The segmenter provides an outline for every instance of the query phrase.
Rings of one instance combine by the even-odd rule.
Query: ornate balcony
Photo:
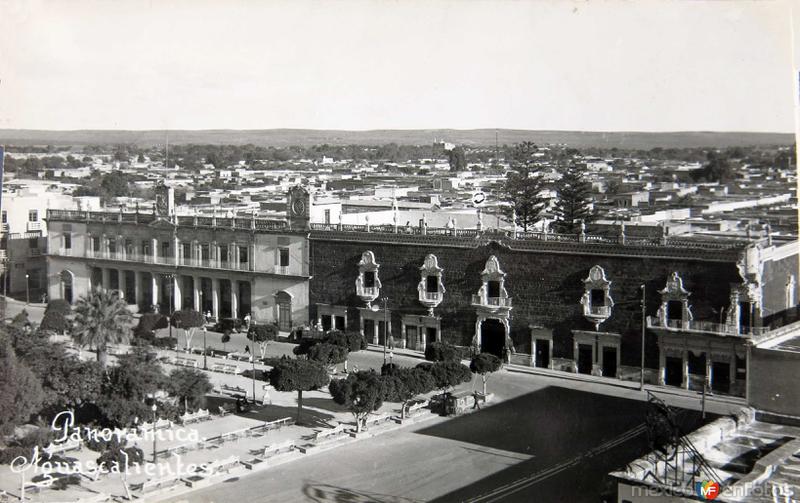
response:
[[[722,324],[708,321],[690,320],[668,320],[664,323],[657,317],[647,316],[647,328],[658,331],[664,331],[674,333],[684,332],[712,334],[724,336],[743,337],[749,337],[752,335],[762,335],[770,331],[769,327],[741,327],[735,324]]]
[[[486,308],[491,310],[510,309],[512,308],[512,301],[511,297],[490,297],[478,294],[476,295],[472,295],[472,300],[471,304],[476,307]]]

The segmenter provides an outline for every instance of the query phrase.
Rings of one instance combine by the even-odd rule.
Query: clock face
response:
[[[297,199],[293,201],[292,205],[292,209],[294,214],[300,216],[305,214],[306,207],[304,201],[300,199]]]

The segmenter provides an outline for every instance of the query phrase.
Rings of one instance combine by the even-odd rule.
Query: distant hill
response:
[[[472,146],[494,146],[496,131],[500,145],[529,141],[541,144],[564,144],[575,147],[610,147],[641,149],[679,147],[709,147],[793,145],[795,135],[787,133],[708,132],[611,132],[543,131],[500,129],[453,130],[447,129],[347,131],[343,130],[269,129],[265,130],[169,130],[169,144],[253,144],[263,146],[275,146],[328,144],[335,145],[352,144],[375,145],[389,143],[416,145],[431,144],[435,139]],[[69,145],[78,146],[90,144],[136,144],[140,146],[161,145],[165,143],[166,132],[162,130],[84,130],[62,131],[0,129],[0,145]]]

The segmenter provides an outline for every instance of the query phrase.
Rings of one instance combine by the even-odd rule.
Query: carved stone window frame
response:
[[[610,294],[611,284],[612,282],[607,279],[604,269],[598,265],[594,265],[590,270],[588,276],[584,281],[584,293],[580,300],[583,310],[584,317],[591,323],[595,324],[595,330],[599,331],[599,325],[605,321],[610,317],[614,303],[613,299]],[[593,309],[592,300],[592,290],[602,290],[604,294],[604,309]]]
[[[689,296],[692,294],[683,287],[683,281],[677,271],[672,272],[667,280],[665,288],[659,291],[661,298],[661,304],[657,313],[660,325],[665,327],[669,326],[668,311],[668,306],[670,301],[677,301],[681,303],[682,307],[682,324],[686,324],[694,319],[689,304]]]
[[[500,267],[499,260],[492,254],[486,261],[484,269],[481,273],[482,285],[479,290],[478,293],[481,299],[486,300],[488,293],[488,283],[491,281],[497,281],[499,284],[499,298],[508,298],[508,294],[504,286],[506,274]]]
[[[421,278],[417,288],[419,302],[429,310],[428,316],[434,316],[433,310],[442,302],[444,293],[446,292],[443,282],[443,269],[438,264],[438,258],[433,254],[428,254],[425,259],[423,264],[420,268]],[[437,291],[438,295],[435,299],[428,295],[427,288],[427,278],[434,275],[437,279]]]
[[[382,286],[379,277],[379,271],[380,265],[376,262],[374,254],[370,249],[362,253],[362,257],[358,264],[359,274],[355,281],[356,295],[370,307],[372,302],[380,296],[380,290]],[[375,277],[375,292],[369,292],[364,290],[365,272],[373,272]]]

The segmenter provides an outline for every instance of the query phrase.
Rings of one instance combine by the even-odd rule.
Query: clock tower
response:
[[[290,229],[295,230],[308,230],[310,221],[310,197],[308,191],[299,185],[292,187],[289,191],[287,201],[287,219]]]
[[[157,183],[155,187],[155,205],[156,215],[161,218],[170,218],[174,213],[174,189],[166,185],[163,180]]]

